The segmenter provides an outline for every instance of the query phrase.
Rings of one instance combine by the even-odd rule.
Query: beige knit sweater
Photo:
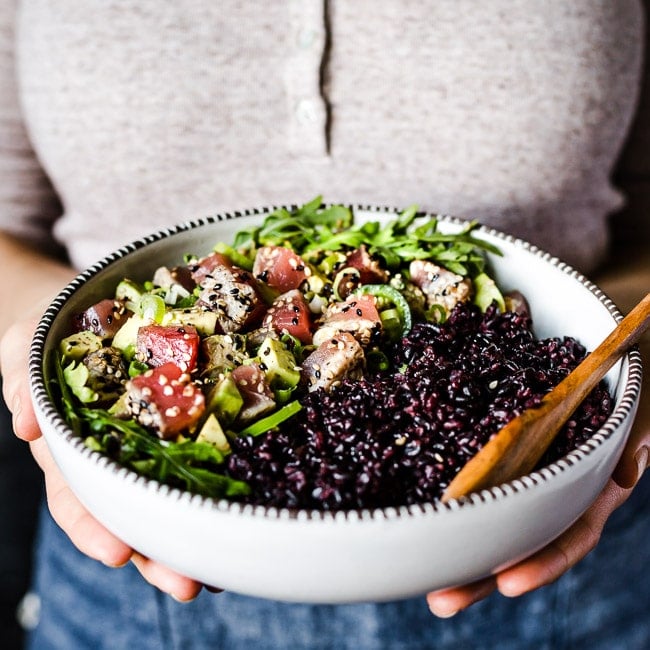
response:
[[[622,201],[609,178],[634,110],[641,65],[643,26],[640,4],[634,0],[368,0],[204,1],[194,0],[7,0],[0,4],[0,228],[42,242],[53,235],[67,247],[74,264],[81,268],[123,243],[169,223],[226,210],[305,201],[320,193],[328,201],[405,206],[415,202],[426,209],[475,218],[529,239],[585,270],[591,270],[606,247],[606,218]]]

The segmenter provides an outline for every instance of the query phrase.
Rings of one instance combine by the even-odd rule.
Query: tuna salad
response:
[[[458,471],[500,427],[523,410],[533,406],[584,358],[585,348],[572,338],[536,340],[525,296],[503,295],[490,275],[485,252],[500,252],[476,235],[477,223],[470,223],[453,235],[441,232],[437,220],[410,207],[388,222],[356,222],[353,210],[341,205],[325,206],[319,197],[299,208],[274,210],[260,225],[238,231],[232,242],[218,242],[206,256],[187,255],[172,268],[161,267],[146,281],[123,278],[113,293],[74,316],[70,335],[59,342],[57,382],[64,417],[90,448],[149,478],[202,495],[276,507],[334,510],[395,506],[435,501]],[[558,458],[586,440],[607,419],[613,404],[603,384],[590,395],[564,429],[543,462]]]

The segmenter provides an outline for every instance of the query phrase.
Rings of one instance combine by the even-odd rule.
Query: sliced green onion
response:
[[[147,319],[151,319],[157,323],[161,322],[166,311],[166,306],[163,298],[158,295],[150,293],[144,293],[141,297],[138,308],[141,316]]]
[[[135,305],[139,302],[144,291],[144,288],[137,283],[129,279],[123,279],[116,288],[115,295],[115,299],[125,301],[128,307],[133,310]]]
[[[147,364],[140,361],[136,359],[132,359],[129,365],[128,370],[128,374],[130,378],[140,375],[149,370],[149,366]]]
[[[396,308],[389,308],[379,312],[383,329],[390,340],[395,340],[401,337],[403,327],[402,326],[402,322],[400,318],[399,313]]]
[[[269,431],[299,412],[303,408],[299,401],[295,400],[287,404],[272,414],[253,423],[238,433],[239,436],[248,435],[255,436],[260,435]]]
[[[289,400],[296,389],[296,385],[292,387],[275,389],[273,390],[277,403],[282,404],[286,404]]]

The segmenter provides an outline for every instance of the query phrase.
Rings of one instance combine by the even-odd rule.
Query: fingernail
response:
[[[20,395],[14,395],[12,400],[11,401],[11,411],[14,415],[15,416],[19,414],[20,412]]]
[[[21,405],[21,400],[19,395],[15,395],[12,400],[11,404],[12,420],[12,424],[14,431],[18,431],[18,418],[22,410]]]
[[[455,609],[449,609],[444,607],[429,604],[429,608],[432,614],[439,618],[444,619],[451,618],[457,614],[461,610]]]
[[[637,481],[640,479],[647,468],[649,452],[648,446],[641,446],[636,452],[634,458],[638,468],[638,472]]]
[[[170,597],[176,602],[185,604],[191,602],[197,597],[195,596],[188,598],[182,598],[172,593],[169,593]]]

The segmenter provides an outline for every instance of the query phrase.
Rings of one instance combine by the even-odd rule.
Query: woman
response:
[[[265,204],[296,203],[320,193],[329,201],[408,205],[475,218],[527,238],[585,271],[592,272],[607,251],[607,217],[622,201],[608,179],[633,115],[641,65],[642,13],[638,2],[498,0],[490,3],[417,1],[244,3],[121,1],[79,4],[70,0],[25,0],[2,8],[4,133],[0,265],[20,282],[21,290],[3,297],[2,373],[17,435],[27,441],[45,474],[50,513],[81,553],[44,514],[37,563],[41,618],[32,638],[33,647],[355,647],[560,647],[574,643],[607,648],[624,633],[628,648],[650,640],[639,606],[647,600],[648,585],[638,585],[638,594],[602,582],[624,574],[620,551],[647,532],[629,507],[613,518],[616,535],[593,564],[587,560],[565,573],[592,549],[610,515],[628,496],[647,463],[648,418],[643,419],[612,480],[586,515],[552,545],[516,566],[480,583],[427,595],[429,609],[441,619],[482,600],[452,621],[434,620],[422,600],[335,607],[288,605],[225,594],[214,596],[195,583],[137,554],[97,523],[74,498],[53,463],[34,420],[26,384],[26,352],[36,313],[75,272],[126,241],[187,217]],[[635,624],[613,627],[597,603],[603,602],[614,621],[630,615]],[[62,244],[71,264],[61,263],[46,252]],[[579,612],[571,601],[575,588],[583,594]],[[489,595],[496,590],[507,596],[527,595],[510,601]]]

